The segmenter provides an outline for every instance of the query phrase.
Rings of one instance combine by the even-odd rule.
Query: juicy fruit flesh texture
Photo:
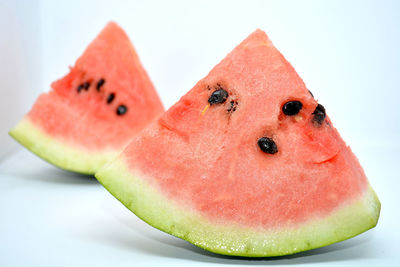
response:
[[[345,144],[327,116],[321,127],[315,127],[312,120],[317,103],[291,66],[274,47],[263,32],[256,31],[233,51],[187,94],[155,123],[136,136],[123,153],[127,159],[130,169],[142,171],[149,184],[159,188],[161,192],[181,205],[194,209],[212,221],[227,221],[258,228],[279,227],[304,222],[312,216],[326,216],[342,203],[360,196],[367,187],[367,179],[356,158]],[[203,112],[211,93],[220,86],[230,94],[224,103],[213,105]],[[257,144],[257,140],[264,136],[273,138],[279,151],[272,155],[262,153]],[[282,104],[294,100],[302,102],[303,107],[296,116],[287,116],[282,113]],[[232,100],[237,104],[235,112],[228,112]]]
[[[141,123],[134,120],[131,121],[126,119],[118,118],[114,111],[111,111],[116,118],[111,122],[105,123],[101,111],[97,113],[90,110],[84,110],[83,107],[76,105],[71,100],[61,97],[53,92],[42,94],[37,100],[34,106],[28,115],[29,119],[44,132],[55,139],[71,144],[78,148],[99,150],[99,148],[104,149],[108,148],[114,150],[119,148],[125,145],[132,135],[140,130],[146,125],[146,120]],[[101,105],[91,104],[97,106],[99,110],[103,109]]]
[[[121,149],[130,140],[131,136],[140,130],[153,119],[163,112],[163,107],[159,98],[140,62],[133,47],[125,33],[114,23],[109,23],[92,43],[88,47],[83,54],[76,62],[75,66],[70,68],[70,73],[52,84],[52,91],[41,95],[28,115],[29,119],[36,124],[47,134],[75,146],[80,146],[86,149],[101,150],[107,147],[114,149]],[[90,86],[79,91],[79,87],[87,82]],[[110,94],[114,94],[114,98],[110,101]]]
[[[160,127],[145,129],[142,140],[134,139],[135,147],[128,147],[125,153],[132,169],[138,169],[145,172],[150,184],[155,186],[169,198],[173,199],[183,206],[188,205],[212,220],[234,221],[241,224],[257,227],[269,227],[282,226],[288,223],[302,222],[308,219],[312,214],[326,215],[337,207],[343,200],[355,198],[366,188],[365,177],[359,165],[352,166],[355,160],[353,155],[344,150],[321,163],[317,162],[289,163],[290,159],[284,153],[293,147],[289,143],[286,147],[281,144],[279,152],[273,155],[267,155],[259,150],[258,146],[246,138],[234,144],[231,138],[223,140],[205,140],[197,147],[187,148],[187,143],[182,141],[174,132]],[[164,132],[166,139],[163,143],[153,142],[160,137],[154,134],[158,131]],[[285,162],[284,171],[279,168],[280,161]],[[276,156],[276,159],[265,159],[266,156]],[[319,164],[318,170],[312,165]],[[234,148],[226,149],[232,144]],[[208,133],[213,136],[213,130]],[[214,143],[220,141],[218,145]]]

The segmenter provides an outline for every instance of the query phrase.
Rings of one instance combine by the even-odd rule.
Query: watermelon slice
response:
[[[116,24],[111,21],[88,47],[66,76],[52,84],[52,90],[39,96],[30,112],[26,115],[10,133],[17,141],[36,154],[51,163],[61,168],[81,173],[93,174],[105,163],[121,151],[131,138],[135,134],[152,120],[162,114],[164,110],[161,102],[132,45],[124,31]]]
[[[264,32],[257,30],[239,45],[202,80],[163,115],[139,133],[120,155],[96,174],[99,181],[128,208],[149,224],[161,230],[186,240],[209,251],[222,254],[254,257],[286,255],[327,245],[355,236],[375,226],[379,217],[380,203],[369,183],[356,157],[344,142],[326,114],[325,108],[315,100],[293,68],[273,45]]]

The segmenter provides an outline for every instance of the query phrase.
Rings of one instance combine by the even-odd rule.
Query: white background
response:
[[[87,265],[110,265],[121,260],[131,266],[140,261],[150,264],[156,260],[173,265],[191,263],[277,264],[310,263],[336,264],[346,260],[363,265],[377,261],[396,262],[395,251],[400,247],[395,239],[400,240],[395,223],[399,220],[397,205],[400,201],[393,189],[399,185],[396,167],[400,160],[400,1],[123,1],[100,1],[0,0],[0,157],[4,162],[0,164],[0,188],[4,189],[0,197],[0,266]],[[63,76],[88,44],[109,20],[114,20],[126,30],[167,108],[174,103],[245,37],[257,28],[264,29],[275,44],[296,69],[308,87],[325,107],[335,126],[357,154],[382,202],[382,216],[377,228],[357,238],[298,257],[272,261],[250,261],[226,259],[205,254],[182,241],[157,232],[138,220],[93,180],[60,171],[25,151],[9,156],[20,149],[6,133],[26,113],[39,93],[48,90],[51,82]]]

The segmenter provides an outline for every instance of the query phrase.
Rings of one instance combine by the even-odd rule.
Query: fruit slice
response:
[[[30,112],[23,118],[15,128],[10,131],[10,135],[27,148],[49,162],[61,168],[72,171],[89,174],[93,174],[107,161],[120,152],[133,136],[152,120],[160,115],[164,110],[161,102],[132,45],[124,31],[117,24],[110,22],[88,47],[66,76],[52,84],[52,90],[39,96]]]
[[[323,246],[352,237],[375,226],[379,216],[380,204],[357,159],[341,138],[328,117],[323,106],[317,103],[293,68],[272,44],[264,32],[257,30],[238,46],[203,79],[163,115],[138,135],[116,159],[102,168],[95,176],[113,195],[138,216],[156,228],[186,240],[207,250],[222,254],[258,257],[290,254]]]

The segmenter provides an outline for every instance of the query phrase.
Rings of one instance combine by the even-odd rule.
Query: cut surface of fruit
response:
[[[162,104],[129,39],[120,27],[112,22],[107,25],[79,58],[66,76],[52,84],[52,90],[39,96],[31,110],[9,134],[20,143],[42,158],[59,167],[68,170],[82,173],[93,174],[107,161],[120,152],[133,136],[164,111]]]
[[[371,187],[358,160],[333,126],[324,107],[315,100],[293,68],[272,44],[264,32],[257,30],[239,45],[202,80],[156,121],[140,132],[117,158],[102,168],[96,175],[99,181],[117,198],[138,216],[154,227],[184,239],[207,250],[222,254],[254,257],[286,255],[331,244],[359,234],[376,225],[380,210],[380,203]]]

